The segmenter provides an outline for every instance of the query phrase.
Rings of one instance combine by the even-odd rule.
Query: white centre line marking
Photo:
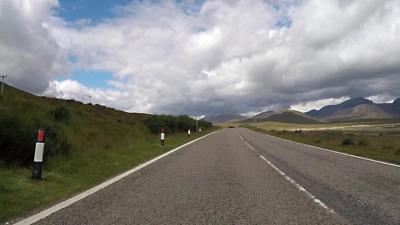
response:
[[[238,132],[237,134],[241,140],[242,141],[244,141],[244,139]]]
[[[335,211],[327,206],[327,205],[317,198],[303,187],[295,181],[288,176],[281,170],[262,155],[259,155],[259,157],[263,160],[270,166],[275,170],[282,176],[290,183],[294,185],[296,188],[302,192],[304,192],[307,196],[308,197],[321,207],[328,211],[330,213],[335,213]],[[258,154],[260,154],[253,148],[255,147],[251,146],[247,141],[246,142],[243,138],[238,132],[237,134],[240,138],[246,145],[249,149]]]
[[[266,158],[264,156],[260,155],[260,158],[263,160],[279,173],[281,175],[289,182],[294,185],[297,189],[303,192],[311,199],[320,206],[326,210],[330,213],[335,213],[333,209],[330,208],[324,203],[313,195],[303,187],[295,181],[288,176],[282,171],[272,163]]]

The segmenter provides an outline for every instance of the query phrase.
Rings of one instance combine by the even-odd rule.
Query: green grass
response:
[[[79,102],[62,100],[35,96],[9,86],[5,87],[6,98],[0,98],[0,117],[9,117],[19,119],[20,123],[15,123],[18,128],[32,134],[29,140],[20,140],[28,143],[29,148],[18,150],[23,157],[25,153],[29,156],[28,165],[22,167],[20,163],[8,164],[0,161],[0,223],[35,212],[87,189],[109,178],[180,145],[216,129],[215,127],[205,130],[200,134],[194,133],[189,139],[184,132],[166,133],[166,145],[160,146],[159,134],[153,134],[149,129],[146,122],[150,116],[146,114],[128,113],[97,105],[83,104]],[[57,132],[59,140],[52,145],[46,144],[45,151],[52,152],[45,164],[44,177],[43,181],[35,181],[31,179],[31,165],[30,158],[33,158],[34,142],[36,130],[42,126],[49,127]],[[53,112],[60,107],[66,107],[70,113],[69,118],[60,120],[53,117]],[[68,151],[56,152],[57,144],[66,142],[69,146]],[[2,131],[13,131],[16,127],[0,127]],[[47,141],[54,141],[50,137]],[[5,150],[0,149],[0,153]]]
[[[251,126],[245,126],[256,131],[282,138],[298,142],[333,150],[367,158],[383,161],[391,163],[400,164],[400,130],[394,130],[386,131],[381,129],[363,130],[322,130],[300,131],[277,130],[275,126],[274,129],[268,129]]]

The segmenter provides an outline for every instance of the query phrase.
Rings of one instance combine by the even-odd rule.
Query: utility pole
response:
[[[91,99],[93,98],[91,97],[93,96],[89,95],[88,94],[89,100],[90,105],[92,103]]]
[[[3,97],[3,93],[4,87],[3,86],[5,78],[7,78],[7,75],[3,74],[1,76],[0,74],[1,80],[1,94]]]

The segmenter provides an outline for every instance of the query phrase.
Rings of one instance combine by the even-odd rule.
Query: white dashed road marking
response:
[[[304,192],[307,196],[308,197],[321,207],[328,211],[330,213],[335,213],[335,211],[327,206],[327,205],[317,198],[303,187],[291,178],[285,174],[285,173],[272,163],[265,157],[263,155],[259,155],[259,157],[263,160],[271,167],[275,170],[282,176],[290,183],[294,185],[296,188],[302,192]],[[243,137],[238,133],[238,135],[240,138],[249,149],[258,154],[259,154],[254,148],[254,147],[250,145],[247,141],[245,141]]]

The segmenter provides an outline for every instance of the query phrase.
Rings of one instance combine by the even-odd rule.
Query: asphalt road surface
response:
[[[293,224],[311,225],[318,224],[400,224],[400,168],[333,153],[282,140],[242,128],[221,130],[178,151],[71,205],[37,222],[36,224],[203,224],[280,224],[284,225]]]

